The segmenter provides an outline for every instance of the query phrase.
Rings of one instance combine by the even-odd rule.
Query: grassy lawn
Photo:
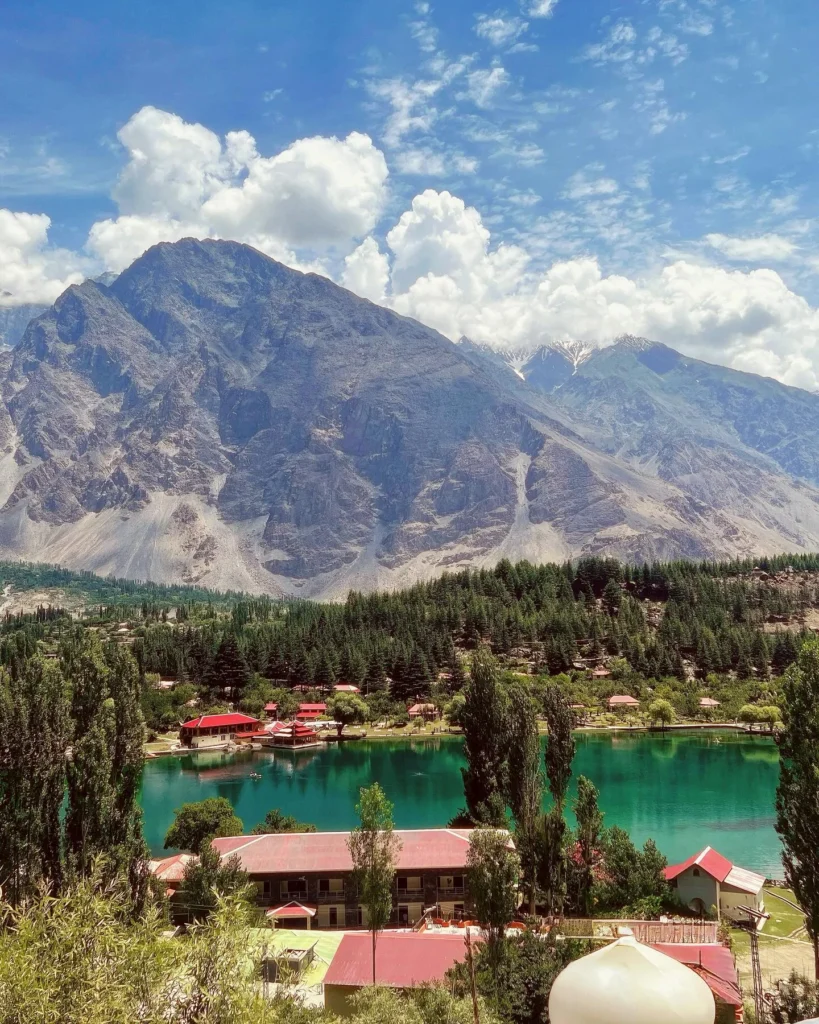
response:
[[[168,750],[178,739],[178,732],[168,732],[168,733],[157,735],[156,740],[144,744],[144,751],[153,753]]]
[[[764,926],[763,934],[799,938],[806,938],[803,914],[780,898],[796,903],[796,899],[792,891],[785,889],[765,888],[765,908],[771,916]]]
[[[764,985],[768,987],[777,979],[786,977],[793,968],[811,976],[813,971],[813,953],[811,944],[807,941],[803,924],[804,918],[800,913],[777,896],[796,902],[793,893],[786,889],[765,889],[765,907],[771,916],[759,934],[760,960]],[[752,992],[752,981],[750,957],[750,939],[747,933],[739,929],[731,929],[733,950],[742,987],[747,996]]]

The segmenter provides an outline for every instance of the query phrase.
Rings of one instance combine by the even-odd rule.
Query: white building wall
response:
[[[722,887],[720,895],[720,908],[721,914],[735,921],[747,921],[748,916],[737,908],[743,906],[750,907],[760,912],[764,912],[764,889],[755,895],[750,893],[733,890]]]
[[[678,876],[676,891],[681,902],[688,907],[697,899],[702,901],[706,913],[710,913],[714,907],[719,907],[719,885],[715,879],[698,866],[693,866]]]

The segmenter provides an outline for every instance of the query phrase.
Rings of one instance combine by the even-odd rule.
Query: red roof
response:
[[[224,857],[237,853],[243,869],[252,875],[269,874],[336,872],[350,872],[353,868],[347,843],[349,832],[320,832],[314,833],[271,834],[260,836],[239,836],[214,839],[212,845]],[[471,829],[443,829],[395,830],[401,844],[396,866],[398,870],[466,869]]]
[[[299,706],[299,712],[310,711],[315,711],[322,712],[326,711],[327,706],[326,703],[301,703]]]
[[[708,874],[720,883],[724,881],[733,868],[733,864],[709,846],[698,853],[693,855],[680,864],[669,866],[664,869],[664,873],[667,880],[672,880],[688,869],[696,865],[700,867]]]
[[[709,986],[712,992],[721,1002],[737,1007],[742,1007],[742,999],[739,987],[739,982],[732,953],[725,946],[714,944],[701,945],[697,944],[652,944],[652,948],[692,968]]]
[[[278,709],[278,702],[268,702],[264,707],[264,711],[274,711]]]
[[[410,707],[408,711],[410,715],[414,714],[433,713],[436,711],[436,705],[429,703],[418,703]]]
[[[300,919],[306,916],[314,917],[317,911],[317,906],[310,904],[305,904],[295,901],[289,903],[271,908],[265,912],[265,916],[269,918],[280,919]]]
[[[719,707],[721,703],[710,697],[702,697],[699,701],[699,706],[704,707]]]
[[[305,736],[316,737],[316,727],[299,721],[292,722],[276,721],[278,722],[268,723],[263,729],[258,731],[255,735],[266,736],[280,735],[289,738],[293,738],[294,731],[296,736]]]
[[[231,713],[229,714],[207,715],[185,722],[182,726],[183,729],[192,729],[214,727],[226,727],[244,725],[260,725],[259,720],[250,716],[239,713]]]
[[[352,684],[337,684],[333,687],[336,692],[359,693],[360,689],[356,686]]]
[[[630,706],[639,705],[639,701],[631,695],[615,695],[610,697],[609,696],[607,703],[611,706],[615,706],[619,705],[624,706]]]
[[[187,864],[196,859],[192,854],[181,853],[161,859],[149,860],[149,872],[157,878],[169,883],[183,881]]]
[[[453,965],[465,959],[466,951],[463,936],[434,935],[419,933],[382,933],[378,938],[376,949],[376,984],[399,988],[409,988],[443,980],[446,973]],[[348,933],[343,938],[324,978],[324,984],[351,987],[364,987],[373,983],[372,955],[372,939],[368,933]]]

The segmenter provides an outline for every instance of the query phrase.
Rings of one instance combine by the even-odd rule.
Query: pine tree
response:
[[[220,643],[213,663],[209,670],[205,683],[213,695],[227,691],[235,704],[240,698],[243,690],[250,680],[250,671],[239,646],[236,634],[229,628],[224,634]]]

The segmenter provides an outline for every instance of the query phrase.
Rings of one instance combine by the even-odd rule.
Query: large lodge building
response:
[[[366,909],[359,904],[353,880],[353,867],[347,843],[349,832],[325,832],[226,837],[213,840],[213,846],[225,860],[235,854],[257,891],[257,901],[269,918],[293,928],[352,928],[367,927]],[[438,918],[462,919],[468,902],[466,871],[471,829],[422,829],[418,830],[395,830],[401,846],[397,856],[392,926],[411,926],[432,909]]]

